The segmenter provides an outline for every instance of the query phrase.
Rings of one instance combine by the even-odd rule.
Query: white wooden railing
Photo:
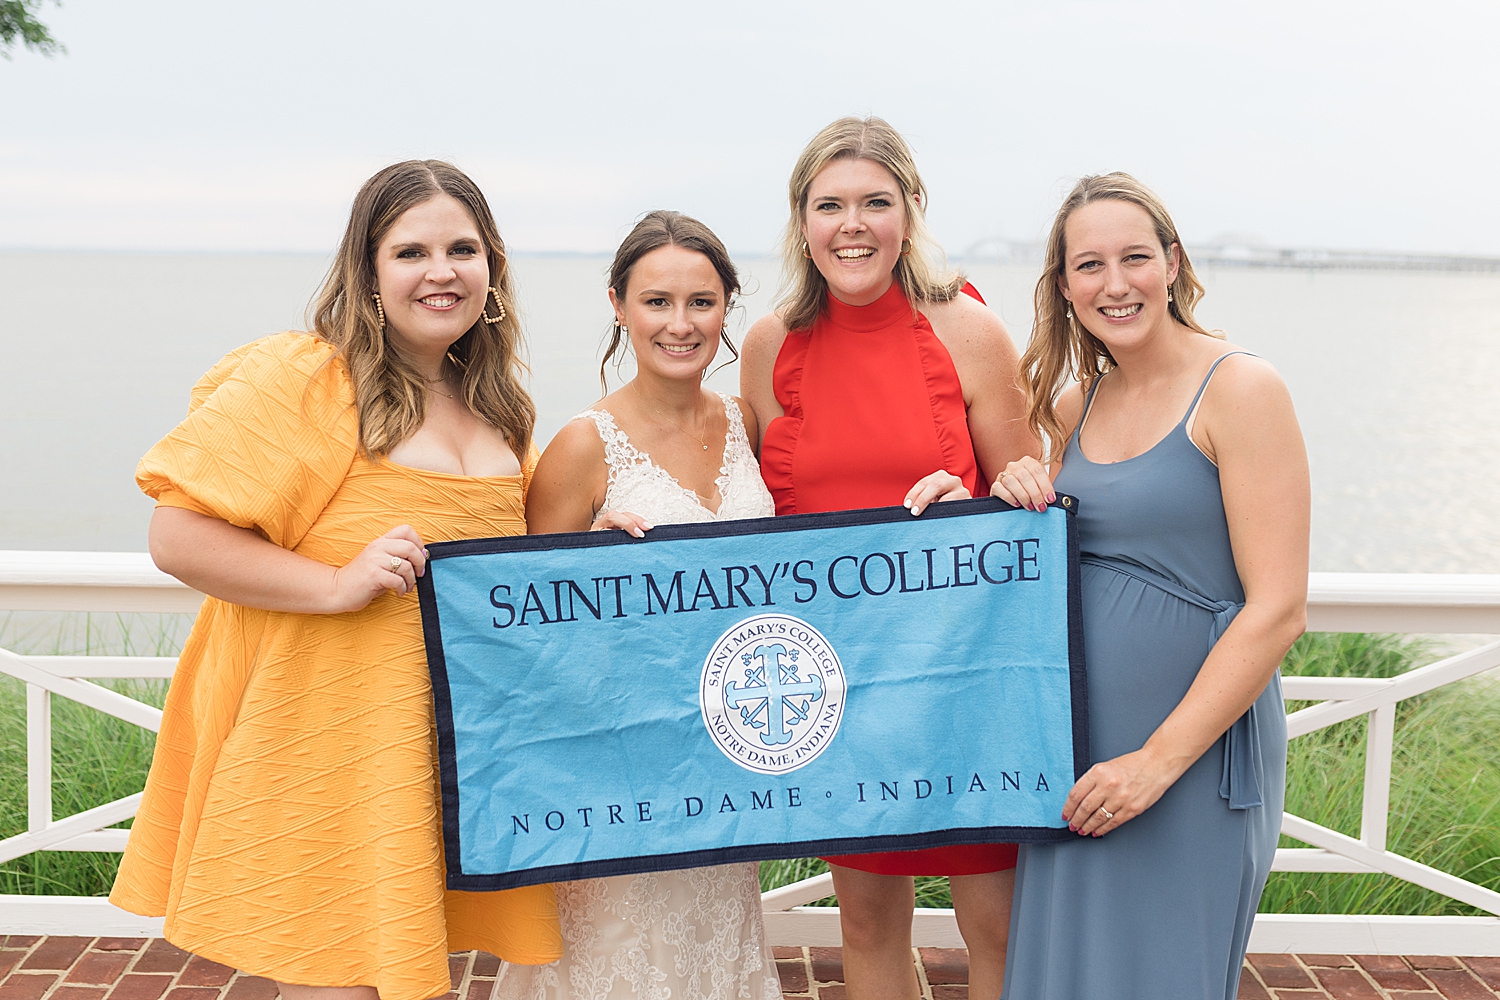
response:
[[[1285,677],[1286,698],[1319,703],[1288,716],[1289,735],[1294,738],[1365,714],[1368,719],[1361,833],[1356,839],[1290,814],[1284,815],[1282,832],[1313,847],[1277,850],[1275,871],[1387,873],[1495,915],[1487,917],[1262,914],[1257,920],[1251,943],[1252,951],[1387,954],[1402,953],[1500,955],[1500,893],[1390,851],[1386,839],[1396,706],[1400,701],[1500,667],[1500,643],[1492,642],[1389,679]],[[50,699],[56,694],[156,732],[161,711],[91,682],[103,678],[171,678],[175,658],[19,655],[0,648],[0,671],[27,684],[28,829],[0,842],[0,863],[40,850],[122,850],[129,831],[105,829],[135,815],[139,793],[62,819],[52,815]],[[1314,573],[1310,576],[1309,630],[1500,636],[1500,576]],[[195,612],[202,596],[156,570],[142,553],[0,552],[0,611]],[[160,934],[161,920],[124,913],[102,899],[46,896],[0,896],[0,933]],[[763,908],[772,944],[838,945],[838,908],[807,906],[832,894],[831,877],[825,874],[764,893]],[[917,946],[963,947],[951,909],[918,909],[912,939]]]

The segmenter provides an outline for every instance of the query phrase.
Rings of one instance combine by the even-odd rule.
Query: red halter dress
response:
[[[972,494],[981,496],[979,475],[960,382],[952,359],[925,317],[914,311],[896,282],[880,299],[866,306],[850,306],[826,294],[824,310],[809,330],[788,333],[774,366],[772,388],[785,413],[767,426],[761,450],[762,473],[780,515],[899,505],[916,481],[942,468],[959,477]],[[1016,845],[993,844],[829,857],[831,863],[880,875],[966,875],[1004,870],[1016,866]],[[970,284],[963,291],[984,302]]]

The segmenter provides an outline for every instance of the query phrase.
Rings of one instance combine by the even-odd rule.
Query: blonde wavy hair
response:
[[[1150,216],[1157,239],[1168,256],[1175,244],[1178,255],[1178,273],[1170,288],[1169,312],[1174,320],[1195,332],[1222,338],[1223,334],[1204,329],[1195,318],[1192,310],[1204,294],[1166,207],[1154,193],[1127,173],[1115,172],[1081,178],[1059,207],[1047,241],[1044,268],[1034,291],[1035,327],[1020,363],[1027,403],[1026,425],[1038,439],[1048,441],[1048,463],[1060,461],[1068,440],[1054,407],[1059,393],[1070,380],[1077,380],[1086,388],[1116,365],[1107,347],[1071,316],[1070,305],[1062,293],[1066,254],[1065,226],[1072,213],[1083,206],[1100,200],[1117,200],[1137,205]]]
[[[813,260],[803,255],[803,225],[811,183],[826,166],[839,159],[868,159],[885,167],[899,183],[912,250],[898,259],[893,275],[911,304],[950,301],[960,292],[966,280],[962,274],[945,270],[932,262],[944,257],[926,225],[924,211],[927,194],[909,145],[889,123],[879,117],[844,117],[826,126],[810,142],[797,159],[788,184],[790,215],[781,243],[785,287],[777,302],[777,311],[789,330],[808,330],[825,306],[828,284]]]
[[[426,384],[422,374],[395,351],[386,337],[372,296],[377,290],[375,260],[380,243],[404,211],[444,193],[466,206],[484,242],[492,286],[497,290],[506,316],[496,325],[480,319],[449,348],[449,360],[460,370],[463,399],[474,413],[502,432],[516,455],[525,460],[535,425],[535,404],[520,382],[522,338],[504,244],[485,198],[473,181],[455,166],[440,160],[410,160],[388,166],[371,177],[357,193],[336,259],[316,299],[310,325],[317,336],[333,345],[348,369],[355,393],[361,449],[370,456],[382,456],[415,432],[425,420]]]

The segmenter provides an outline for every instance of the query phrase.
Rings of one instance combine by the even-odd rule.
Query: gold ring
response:
[[[404,560],[399,557],[392,555],[390,561],[390,568],[391,572],[398,572],[403,564]]]

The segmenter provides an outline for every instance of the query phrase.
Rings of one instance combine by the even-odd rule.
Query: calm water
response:
[[[1313,566],[1318,570],[1500,573],[1500,394],[1492,383],[1500,354],[1500,277],[1490,275],[1221,269],[1203,274],[1209,291],[1199,317],[1277,365],[1290,384],[1308,442],[1314,471]],[[137,458],[183,415],[190,384],[224,353],[265,333],[302,326],[301,316],[327,265],[322,256],[0,253],[0,548],[143,550],[151,503],[134,488],[132,474]],[[541,442],[598,396],[598,353],[610,312],[603,292],[604,258],[538,257],[514,261],[528,334]],[[1020,342],[1029,332],[1034,271],[1028,267],[978,264],[967,270]],[[740,330],[768,310],[778,279],[774,261],[742,260],[749,292],[731,330]],[[739,374],[732,364],[711,383],[733,391]]]

